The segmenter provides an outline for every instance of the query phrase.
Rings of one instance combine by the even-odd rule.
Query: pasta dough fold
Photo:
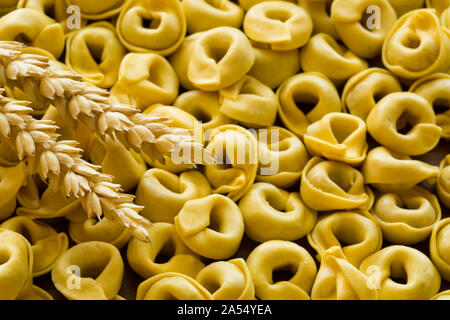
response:
[[[250,254],[247,259],[247,264],[254,282],[256,295],[260,300],[309,300],[311,291],[317,271],[317,268],[314,260],[304,248],[293,242],[278,240],[272,240],[263,243],[256,247]],[[282,280],[278,281],[273,275],[278,271],[284,271],[291,272],[292,276],[289,280]]]
[[[268,183],[256,183],[252,187],[240,200],[239,204],[245,223],[245,233],[251,239],[258,242],[264,242],[270,240],[288,240],[293,241],[302,238],[312,230],[317,220],[317,213],[305,206],[298,193],[294,192],[290,193],[287,191],[278,188]]]
[[[438,177],[437,188],[437,193],[442,203],[448,208],[450,208],[450,154],[449,154],[441,161],[440,166],[440,172]]]
[[[186,202],[179,214],[174,218],[176,231],[182,240],[191,250],[204,257],[217,260],[230,258],[237,250],[241,242],[244,232],[244,221],[240,210],[236,203],[224,196],[215,194],[199,199],[191,200]]]
[[[439,290],[441,282],[441,278],[436,268],[426,255],[419,251],[413,248],[404,246],[395,245],[384,248],[368,257],[361,263],[360,270],[368,275],[373,274],[378,279],[379,288],[378,292],[380,300],[413,300],[428,299],[434,296]],[[395,279],[402,279],[405,283],[401,282]]]
[[[8,218],[12,215],[16,208],[16,204],[17,194],[19,190],[26,181],[27,174],[26,167],[21,161],[19,164],[13,167],[6,167],[0,166],[0,194],[2,195],[0,199],[0,221],[4,220]]]
[[[370,188],[364,184],[364,176],[356,169],[344,163],[333,161],[326,161],[317,157],[313,157],[308,163],[303,171],[300,187],[301,196],[306,205],[314,210],[323,211],[360,208],[368,210],[372,207],[374,196]]]
[[[153,225],[149,232],[152,242],[144,242],[137,239],[133,238],[128,245],[127,254],[127,258],[128,262],[134,271],[144,278],[149,278],[158,274],[163,274],[169,272],[173,272],[185,274],[191,277],[195,277],[199,271],[203,269],[204,265],[196,254],[185,245],[178,235],[173,224],[158,222]]]
[[[311,155],[324,157],[330,160],[335,160],[347,163],[351,165],[359,165],[364,161],[368,148],[366,141],[366,125],[364,121],[357,117],[352,115],[341,113],[330,113],[325,115],[322,119],[310,125],[304,135],[304,141],[308,150]]]
[[[324,33],[328,34],[335,39],[339,39],[339,36],[336,30],[336,28],[331,18],[331,7],[333,0],[303,0],[298,2],[299,5],[306,9],[312,19],[314,26],[313,30],[313,34]]]
[[[441,275],[445,280],[450,281],[450,247],[449,243],[450,235],[450,218],[446,218],[442,220],[435,224],[430,240],[429,247],[430,252],[430,256],[434,264],[438,269]]]
[[[78,6],[81,10],[81,14],[84,18],[92,20],[100,20],[109,18],[114,16],[118,14],[123,8],[124,4],[127,0],[98,0],[94,1],[90,0],[64,0],[70,5],[74,5]]]
[[[365,258],[381,248],[383,239],[381,230],[375,219],[367,212],[363,211],[355,211],[353,212],[337,212],[320,217],[312,232],[308,236],[308,242],[317,252],[317,259],[322,262],[324,254],[329,248],[337,246],[342,248],[342,254],[346,260],[357,268]]]

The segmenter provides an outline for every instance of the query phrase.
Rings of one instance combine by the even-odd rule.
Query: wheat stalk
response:
[[[13,88],[17,87],[21,89],[29,96],[41,102],[43,98],[56,107],[63,116],[82,121],[91,131],[96,133],[101,137],[108,135],[118,140],[128,148],[132,148],[137,151],[141,151],[152,158],[158,158],[161,162],[165,161],[162,155],[169,154],[175,150],[192,150],[181,154],[185,163],[191,163],[195,167],[191,155],[202,153],[202,161],[209,163],[215,161],[211,154],[205,151],[202,144],[194,141],[191,134],[188,130],[169,127],[163,117],[145,115],[135,108],[112,101],[109,92],[83,82],[80,75],[64,70],[51,70],[49,57],[32,54],[26,54],[22,53],[24,45],[18,42],[0,41],[0,83]]]
[[[30,102],[14,100],[3,96],[4,89],[0,89],[0,137],[5,141],[15,150],[19,159],[27,161],[30,174],[38,173],[44,181],[48,181],[51,188],[56,191],[62,191],[67,197],[74,196],[79,199],[89,217],[96,217],[100,219],[103,215],[117,222],[122,226],[129,229],[135,237],[145,241],[150,241],[147,229],[152,224],[139,214],[141,207],[133,204],[134,196],[128,194],[120,193],[120,185],[112,183],[114,177],[97,171],[101,168],[91,164],[82,158],[76,141],[58,141],[57,127],[52,120],[36,120],[29,114],[34,110],[29,107]]]

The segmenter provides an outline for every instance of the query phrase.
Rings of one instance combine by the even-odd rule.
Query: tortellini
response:
[[[437,193],[442,203],[448,208],[450,208],[450,154],[449,154],[441,161],[440,168],[440,172],[438,177],[437,188]]]
[[[115,99],[122,103],[128,103],[134,105],[140,109],[143,109],[157,103],[170,104],[175,100],[178,94],[179,82],[175,72],[172,67],[165,58],[157,54],[151,53],[128,53],[121,62],[118,77],[118,81],[111,91]]]
[[[441,218],[441,209],[437,197],[422,187],[416,186],[411,189],[397,192],[384,193],[378,196],[374,204],[372,211],[373,216],[377,219],[382,230],[384,239],[392,243],[405,245],[418,243],[424,240],[431,234],[434,224],[438,222]]]
[[[177,175],[161,169],[154,168],[147,171],[142,177],[137,188],[136,195],[136,203],[145,207],[140,214],[154,222],[162,222],[173,223],[174,219],[187,201],[192,199],[203,198],[211,193],[211,189],[208,181],[202,173],[195,171],[187,171]]]
[[[251,40],[268,45],[271,49],[280,51],[296,49],[306,44],[310,38],[313,28],[313,22],[307,11],[301,7],[291,3],[282,1],[264,1],[250,8],[245,16],[243,26],[245,32]]]
[[[390,93],[402,91],[401,83],[387,70],[379,68],[369,68],[355,75],[348,80],[343,90],[341,99],[344,110],[365,120],[370,112],[379,100]]]
[[[64,233],[58,233],[50,226],[42,222],[37,222],[25,217],[14,217],[1,224],[0,228],[11,230],[23,235],[30,242],[33,255],[33,264],[32,275],[35,277],[42,275],[50,271],[58,257],[67,250],[69,243],[67,235]]]
[[[89,218],[82,221],[69,221],[69,233],[70,237],[75,243],[79,243],[91,241],[103,241],[115,245],[119,249],[125,246],[131,238],[131,235],[128,229],[123,228],[113,221],[107,218],[103,218],[99,221],[94,218]]]
[[[104,173],[112,175],[114,178],[113,182],[119,184],[125,192],[129,192],[135,188],[146,171],[147,167],[144,160],[141,155],[132,150],[127,150],[120,142],[109,137],[104,138],[106,139],[96,139],[92,144],[90,148],[89,156],[92,163],[97,165],[101,165],[103,174]]]
[[[329,214],[320,218],[312,231],[308,236],[308,242],[317,252],[317,260],[322,261],[324,253],[330,248],[336,246],[341,247],[346,260],[357,268],[366,257],[380,249],[382,245],[382,235],[381,230],[375,219],[372,218],[369,213],[362,211],[355,211],[353,212],[338,212]]]
[[[216,127],[235,122],[232,119],[224,115],[220,110],[219,94],[215,92],[207,92],[199,90],[193,90],[191,91],[185,92],[179,96],[174,102],[174,106],[183,110],[195,117],[197,120],[201,121],[202,128],[206,138],[207,135],[207,131],[215,129]]]
[[[426,4],[428,8],[435,9],[437,13],[438,17],[446,8],[450,7],[450,1],[448,0],[426,0]]]
[[[286,191],[268,183],[255,183],[249,191],[240,200],[239,204],[245,223],[245,232],[248,237],[258,242],[264,242],[270,240],[296,240],[302,238],[311,231],[315,224],[317,219],[317,213],[304,205],[299,193],[295,192],[290,193]]]
[[[23,236],[11,230],[0,228],[0,261],[1,265],[0,272],[0,300],[13,300],[28,292],[31,288],[32,284],[33,252],[31,246]]]
[[[74,300],[110,300],[116,297],[121,286],[124,272],[124,265],[119,250],[114,246],[105,242],[91,241],[75,245],[58,258],[51,272],[52,280],[57,290],[61,292],[67,299]]]
[[[248,74],[254,77],[272,89],[277,88],[283,81],[297,73],[300,69],[299,52],[297,49],[284,51],[278,51],[267,48],[264,44],[260,44],[253,42],[252,45],[255,58],[254,64]]]
[[[26,166],[22,162],[17,165],[13,167],[6,167],[0,166],[0,194],[2,195],[0,198],[0,221],[7,219],[8,217],[12,215],[16,208],[16,204],[17,194],[19,190],[26,181]]]
[[[369,152],[362,166],[361,171],[364,177],[366,183],[370,184],[382,192],[394,192],[408,190],[423,181],[435,182],[439,172],[439,168],[421,161],[411,159],[411,157],[392,152],[384,147],[376,147]]]
[[[310,125],[304,135],[304,142],[310,154],[327,158],[327,159],[341,161],[353,165],[360,165],[364,160],[368,149],[368,145],[366,141],[366,125],[364,121],[355,116],[342,113],[330,113],[325,115],[322,119]]]
[[[334,38],[339,40],[339,36],[337,33],[336,28],[331,18],[331,6],[334,0],[303,0],[298,2],[298,4],[307,10],[311,17],[314,25],[313,33],[316,34],[320,33],[324,33],[328,34]]]
[[[52,19],[37,10],[26,8],[22,8],[13,11],[5,15],[0,18],[0,40],[16,41],[20,41],[46,50],[58,59],[61,55],[64,48],[64,32],[61,26]]]
[[[185,274],[189,276],[194,277],[204,268],[204,264],[195,253],[190,250],[183,242],[178,235],[173,224],[158,222],[153,225],[149,232],[152,242],[146,242],[133,238],[128,245],[127,254],[127,259],[132,269],[144,278],[149,278],[158,274],[163,274],[169,272],[173,272]]]
[[[336,85],[340,86],[348,79],[355,74],[368,68],[368,63],[351,51],[342,45],[338,44],[334,38],[327,34],[320,33],[313,36],[309,42],[301,49],[300,55],[301,67],[306,72],[317,72],[321,73],[333,81]]]
[[[187,31],[190,33],[205,31],[216,27],[227,26],[238,28],[242,25],[244,14],[243,9],[231,1],[229,0],[182,0],[181,6],[186,17],[187,25]]]
[[[436,73],[422,78],[417,81],[410,87],[410,91],[423,97],[433,106],[436,119],[436,124],[442,128],[442,137],[446,139],[450,139],[450,75],[445,73]]]
[[[392,27],[397,19],[397,15],[394,9],[390,4],[388,0],[334,0],[331,9],[331,17],[338,34],[346,46],[353,52],[361,57],[368,58],[372,58],[376,57],[380,54],[385,37]],[[374,18],[369,14],[376,15]]]
[[[402,78],[409,80],[420,78],[434,72],[445,72],[449,70],[450,64],[450,40],[448,35],[441,26],[438,18],[432,10],[424,9],[409,12],[405,14],[397,21],[385,40],[382,51],[382,57],[384,65],[393,73]]]
[[[186,20],[180,4],[179,0],[167,0],[163,1],[157,0],[133,0],[126,1],[120,14],[117,23],[117,33],[122,42],[127,49],[134,52],[147,53],[147,52],[156,53],[166,56],[174,52],[181,44],[186,33]]]
[[[377,300],[378,296],[376,287],[371,285],[370,279],[356,267],[349,262],[342,251],[339,247],[334,246],[324,251],[322,258],[320,267],[312,289],[311,298],[315,300]]]
[[[34,300],[32,301],[41,300],[54,300],[54,298],[46,291],[34,285],[33,285],[31,289],[16,299],[25,300]]]
[[[213,298],[210,292],[196,281],[190,277],[183,274],[172,272],[165,272],[167,273],[160,274],[146,280],[138,286],[136,297],[137,300],[212,300]]]
[[[450,218],[446,218],[435,224],[430,240],[429,246],[430,254],[431,258],[435,265],[438,269],[441,275],[445,280],[450,281],[450,247],[449,243],[450,235]]]
[[[255,248],[250,254],[247,259],[247,264],[254,282],[256,296],[262,300],[309,300],[311,291],[317,271],[317,268],[314,260],[304,248],[293,242],[278,240],[272,240],[263,243]],[[276,278],[277,272],[286,272],[292,275],[289,280],[280,280]]]
[[[445,290],[447,291],[443,291],[439,293],[431,298],[429,299],[432,300],[450,300],[450,290]]]
[[[313,157],[308,163],[304,169],[302,175],[300,190],[301,196],[306,205],[310,208],[319,211],[323,211],[360,208],[363,209],[370,209],[373,203],[374,197],[373,193],[369,187],[365,185],[365,175],[361,174],[358,170],[344,163],[333,161],[327,161],[317,157]]]
[[[9,12],[15,10],[19,1],[20,0],[4,0],[0,5],[0,16],[1,16],[8,13]]]
[[[221,107],[220,105],[220,112],[232,119],[247,126],[270,126],[274,124],[276,117],[279,104],[278,99],[274,92],[268,87],[255,78],[250,76],[244,76],[242,79],[233,85],[219,91]]]
[[[67,42],[65,63],[72,69],[83,76],[86,81],[102,88],[110,88],[115,84],[118,78],[120,64],[126,52],[116,35],[113,25],[106,22],[99,22],[90,25],[77,31],[72,32],[68,35]]]
[[[436,268],[427,256],[421,252],[413,248],[399,245],[393,245],[385,248],[369,256],[361,263],[360,270],[366,274],[374,277],[379,286],[378,293],[380,300],[413,300],[428,299],[434,296],[439,290],[441,283],[441,278]]]
[[[416,94],[406,92],[390,93],[379,101],[370,112],[366,120],[368,131],[375,140],[392,151],[404,155],[419,155],[424,154],[434,149],[439,142],[441,135],[442,129],[436,125],[436,121],[432,106],[424,99],[420,96]]]
[[[93,20],[97,20],[109,18],[117,14],[121,11],[126,0],[109,0],[107,1],[103,0],[99,0],[94,2],[90,0],[65,0],[70,5],[75,5],[79,7],[81,11],[81,15],[85,18]]]
[[[251,275],[246,263],[242,258],[238,258],[227,261],[223,261],[213,262],[200,271],[195,280],[208,290],[212,294],[212,298],[216,300],[255,300],[255,289]]]
[[[232,125],[226,125],[216,128],[211,134],[210,141],[206,148],[206,150],[212,153],[217,158],[218,163],[205,165],[205,174],[213,188],[212,193],[226,194],[231,200],[236,201],[240,199],[251,187],[256,177],[258,166],[258,144],[255,137],[251,133],[240,126]]]
[[[230,258],[237,250],[241,242],[244,232],[244,221],[240,210],[236,203],[224,196],[215,194],[199,199],[191,200],[186,202],[179,214],[174,218],[176,231],[184,243],[194,252],[204,257],[217,260]]]
[[[424,4],[425,0],[389,0],[389,2],[396,12],[398,17],[402,16],[404,13],[417,9],[422,8]]]
[[[280,127],[270,127],[256,131],[259,149],[259,166],[256,181],[267,182],[281,188],[287,188],[292,186],[298,182],[301,176],[303,170],[309,159],[308,154],[301,140],[294,134],[288,130]]]
[[[320,120],[324,115],[328,113],[341,111],[341,106],[338,92],[331,81],[322,74],[313,72],[315,73],[304,73],[296,75],[285,80],[280,86],[277,91],[280,103],[279,112],[280,117],[284,125],[291,131],[299,136],[303,136],[309,124]]]

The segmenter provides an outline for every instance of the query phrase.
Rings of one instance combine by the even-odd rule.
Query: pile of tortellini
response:
[[[49,293],[33,284],[33,278],[46,275],[62,295],[69,299],[125,299],[118,294],[129,284],[123,274],[127,265],[142,278],[134,297],[142,299],[450,299],[450,115],[450,0],[297,0],[283,1],[245,0],[4,0],[0,2],[0,40],[20,40],[30,45],[26,50],[53,58],[52,68],[65,68],[81,74],[86,82],[110,90],[114,100],[132,105],[150,115],[167,117],[169,126],[193,130],[197,127],[210,136],[199,138],[210,153],[224,152],[228,162],[203,165],[180,164],[168,156],[150,158],[126,149],[119,141],[99,139],[81,124],[76,125],[61,116],[53,105],[34,104],[34,116],[56,121],[62,138],[78,140],[86,158],[113,176],[125,192],[134,193],[143,215],[153,223],[149,243],[132,238],[130,233],[107,219],[87,219],[79,201],[54,192],[37,177],[27,176],[25,164],[16,161],[5,146],[0,145],[0,299],[52,299]],[[73,18],[66,11],[73,4],[81,10],[80,29],[71,29]],[[26,92],[6,88],[9,96],[30,100]],[[244,158],[256,160],[240,162],[232,151],[244,152]],[[273,163],[279,170],[266,174]],[[269,139],[276,130],[278,139]]]

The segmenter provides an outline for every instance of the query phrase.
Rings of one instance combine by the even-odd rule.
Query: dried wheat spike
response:
[[[56,191],[60,191],[67,196],[72,196],[78,197],[89,217],[96,217],[101,218],[103,215],[117,222],[122,226],[129,229],[135,237],[144,241],[150,241],[147,229],[152,225],[149,221],[138,214],[142,208],[133,203],[134,196],[127,194],[120,193],[120,185],[112,183],[114,177],[99,172],[100,167],[91,164],[82,159],[76,141],[58,141],[57,127],[52,121],[35,119],[29,114],[34,110],[28,106],[31,103],[7,98],[3,96],[4,89],[0,89],[0,138],[10,144],[16,152],[19,160],[27,160],[29,170],[31,174],[38,173],[44,181],[48,181],[50,187]]]
[[[83,82],[80,75],[63,70],[54,70],[50,68],[50,59],[39,55],[22,53],[24,45],[20,43],[0,41],[0,83],[13,87],[18,87],[31,97],[43,97],[53,104],[63,116],[82,121],[93,132],[97,133],[101,137],[108,135],[120,141],[126,146],[145,153],[150,157],[157,157],[163,161],[162,155],[167,155],[176,150],[201,150],[202,157],[201,162],[210,163],[215,161],[211,154],[206,151],[201,144],[195,142],[188,130],[174,128],[168,126],[163,118],[155,116],[144,115],[135,108],[112,101],[109,92]],[[183,163],[191,163],[195,167],[192,156],[195,152],[181,153]],[[181,144],[184,148],[180,149]]]

